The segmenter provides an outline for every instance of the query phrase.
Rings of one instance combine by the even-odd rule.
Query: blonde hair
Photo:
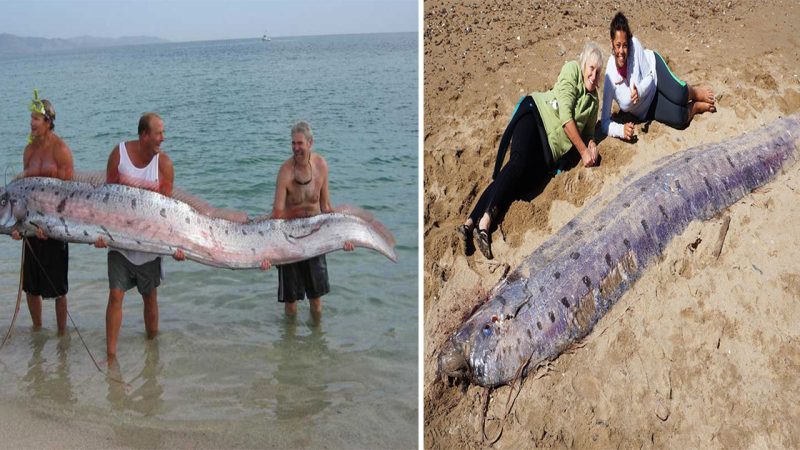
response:
[[[590,41],[585,46],[579,57],[579,62],[581,71],[585,71],[586,66],[590,64],[594,63],[596,67],[602,69],[602,63],[604,58],[603,53],[599,46],[595,43]]]

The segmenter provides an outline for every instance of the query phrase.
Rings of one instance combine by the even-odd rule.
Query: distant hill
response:
[[[161,38],[146,36],[128,36],[116,38],[104,38],[89,36],[81,36],[67,39],[53,38],[23,37],[5,33],[0,33],[0,54],[22,54],[42,52],[53,52],[86,48],[94,48],[149,44],[170,42]]]

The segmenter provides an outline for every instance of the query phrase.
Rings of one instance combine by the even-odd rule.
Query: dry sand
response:
[[[615,194],[627,179],[643,174],[657,158],[703,143],[720,141],[800,110],[800,4],[795,1],[703,1],[694,6],[675,0],[644,1],[629,5],[608,1],[480,2],[426,0],[424,6],[424,435],[426,448],[486,447],[481,435],[484,388],[448,386],[436,378],[436,356],[441,345],[503,274],[503,263],[514,267],[597,196]],[[487,435],[496,436],[510,397],[512,404],[495,448],[545,447],[604,448],[800,448],[800,295],[800,165],[796,165],[725,211],[731,223],[719,260],[711,255],[722,221],[694,222],[668,246],[661,261],[651,266],[579,347],[523,381],[520,390],[504,387],[491,392],[486,423]],[[586,40],[596,40],[608,55],[608,22],[620,6],[642,44],[663,54],[674,72],[691,84],[710,84],[717,92],[719,113],[698,116],[687,130],[678,131],[656,123],[632,145],[610,138],[600,143],[601,167],[588,169],[578,166],[555,177],[534,200],[513,203],[498,230],[493,233],[495,259],[490,265],[479,252],[466,258],[454,232],[490,179],[499,138],[520,95],[550,88],[564,62],[576,58]]]

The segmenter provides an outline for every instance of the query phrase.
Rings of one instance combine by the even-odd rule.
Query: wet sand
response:
[[[499,138],[520,95],[550,88],[564,62],[576,58],[586,40],[595,40],[609,56],[608,24],[619,4],[607,2],[472,3],[440,0],[425,2],[424,11],[424,273],[424,435],[426,448],[485,447],[481,434],[485,389],[447,385],[435,377],[436,356],[441,345],[500,278],[506,264],[513,268],[597,196],[614,195],[628,179],[644,174],[654,160],[699,144],[721,141],[800,110],[800,31],[800,5],[790,1],[709,1],[696,8],[674,0],[647,2],[624,8],[635,34],[646,47],[660,51],[676,74],[691,84],[709,84],[717,92],[719,112],[698,116],[687,130],[679,131],[654,122],[646,132],[637,126],[638,142],[632,145],[610,137],[599,144],[603,164],[596,168],[574,167],[552,179],[536,198],[514,202],[493,235],[495,260],[487,262],[479,252],[465,257],[454,230],[462,223],[490,179]],[[800,323],[800,244],[796,231],[800,225],[800,168],[798,164],[724,211],[731,221],[720,258],[712,256],[723,218],[693,223],[668,246],[662,259],[646,271],[578,347],[526,379],[511,392],[508,386],[491,392],[486,421],[487,434],[494,439],[503,423],[502,435],[493,447],[513,448],[537,446],[587,448],[695,447],[701,448],[800,447],[800,331],[795,324]]]

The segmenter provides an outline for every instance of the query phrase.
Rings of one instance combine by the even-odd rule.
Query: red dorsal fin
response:
[[[248,216],[246,212],[239,211],[225,208],[216,208],[212,206],[204,200],[178,188],[174,188],[172,198],[187,204],[203,215],[214,218],[218,218],[240,223],[244,223],[248,221]],[[73,181],[88,183],[96,187],[105,184],[106,176],[105,171],[88,171],[86,172],[76,172],[73,176]],[[126,185],[146,189],[149,187],[149,183],[145,182],[139,184],[135,182]]]

